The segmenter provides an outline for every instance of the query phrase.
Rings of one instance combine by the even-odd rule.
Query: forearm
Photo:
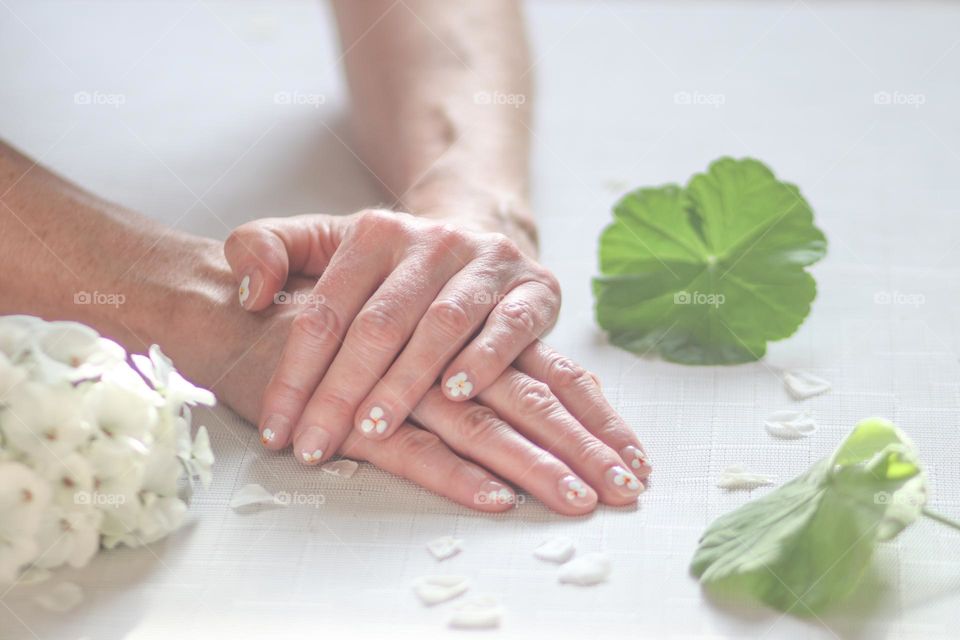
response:
[[[236,294],[218,242],[179,232],[96,197],[59,177],[0,142],[0,314],[23,313],[47,318],[82,321],[131,350],[143,352],[151,343],[158,343],[174,357],[189,358],[195,349],[185,340],[204,309]],[[200,341],[199,328],[194,333]]]
[[[417,0],[396,4],[388,0],[335,0],[345,55],[345,64],[353,99],[352,111],[362,159],[378,177],[391,199],[414,213],[433,216],[490,218],[494,222],[512,224],[531,233],[533,229],[527,207],[529,128],[532,93],[527,72],[530,66],[519,3],[507,0],[433,2]]]

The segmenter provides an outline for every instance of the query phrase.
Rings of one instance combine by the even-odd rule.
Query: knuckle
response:
[[[625,436],[632,437],[632,432],[620,416],[613,414],[605,417],[595,431],[596,437],[604,441],[611,442],[624,439]]]
[[[354,321],[353,329],[361,340],[374,346],[383,347],[398,345],[406,339],[406,332],[397,314],[384,305],[371,305],[359,313]]]
[[[282,406],[289,404],[297,405],[302,407],[309,394],[309,389],[301,382],[297,376],[277,374],[270,382],[264,395],[265,398],[270,397],[272,402]]]
[[[432,433],[422,429],[413,428],[405,430],[401,430],[393,436],[401,457],[408,464],[416,464],[418,460],[431,454],[444,446],[439,437]]]
[[[491,254],[496,258],[503,261],[515,260],[524,256],[518,246],[509,237],[502,233],[497,232],[486,235],[486,243]]]
[[[306,335],[318,340],[327,340],[339,334],[340,328],[339,320],[333,310],[324,304],[319,304],[313,307],[300,311],[294,318],[292,322],[292,330]]]
[[[454,338],[462,337],[470,332],[472,328],[472,319],[465,306],[456,300],[447,299],[434,301],[425,314],[430,327],[438,331],[447,337]]]
[[[318,390],[310,400],[310,404],[323,409],[324,414],[345,418],[354,415],[356,409],[353,402],[349,401],[340,393],[328,390],[322,391]]]
[[[493,410],[484,406],[475,406],[464,412],[460,418],[458,427],[461,437],[474,444],[487,441],[501,431],[503,424]]]
[[[525,379],[514,384],[512,390],[513,402],[519,412],[525,416],[544,416],[550,414],[556,410],[558,406],[555,398],[547,385],[534,379]]]
[[[607,460],[609,452],[608,448],[599,440],[592,436],[586,434],[578,439],[573,445],[573,455],[580,460]]]
[[[582,389],[589,385],[593,385],[593,380],[589,375],[586,370],[569,359],[563,356],[558,356],[549,363],[546,377],[548,383],[551,388],[563,391],[569,391],[578,389]]]
[[[451,224],[437,224],[427,228],[423,234],[421,244],[421,249],[428,264],[438,264],[452,256],[462,259],[467,242],[467,237],[464,231]]]
[[[498,312],[502,320],[512,331],[531,334],[535,331],[538,322],[536,313],[527,301],[518,299],[503,302],[499,307]]]
[[[561,294],[561,288],[560,283],[556,276],[550,271],[541,267],[537,271],[537,277],[557,299],[559,301]]]

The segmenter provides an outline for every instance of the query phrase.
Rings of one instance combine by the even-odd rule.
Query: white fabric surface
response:
[[[922,521],[877,555],[877,604],[805,621],[764,610],[736,612],[710,604],[686,570],[697,539],[709,521],[749,498],[714,487],[719,470],[736,463],[785,481],[828,452],[860,417],[888,416],[911,434],[927,462],[934,509],[960,516],[958,316],[958,224],[960,7],[944,3],[819,3],[793,2],[534,3],[530,8],[539,90],[534,166],[536,208],[541,218],[545,260],[565,285],[565,308],[550,342],[601,375],[609,398],[643,438],[656,469],[652,485],[636,509],[601,508],[589,518],[556,517],[532,499],[500,517],[477,515],[366,465],[349,481],[300,467],[290,456],[264,453],[252,428],[225,410],[204,414],[218,458],[214,486],[194,500],[188,527],[151,549],[106,552],[85,570],[60,574],[84,586],[87,600],[70,615],[44,613],[30,599],[39,587],[20,587],[0,597],[0,638],[94,639],[456,636],[444,627],[454,602],[428,609],[418,603],[409,585],[421,575],[447,571],[472,576],[472,595],[493,594],[507,607],[503,628],[489,636],[756,637],[957,637],[960,605],[960,534]],[[374,182],[342,143],[344,96],[327,9],[316,2],[38,2],[3,0],[0,9],[0,135],[90,189],[183,229],[223,237],[231,227],[255,217],[317,211],[345,212],[379,201]],[[592,320],[589,278],[595,271],[597,237],[618,194],[630,186],[683,180],[723,154],[758,156],[803,189],[830,241],[830,256],[814,269],[820,292],[809,320],[794,338],[773,346],[765,362],[730,368],[691,368],[638,358],[606,345]],[[761,420],[774,410],[795,407],[778,378],[780,370],[802,367],[834,382],[832,393],[806,401],[821,429],[805,440],[779,441],[765,434]],[[576,539],[579,553],[605,551],[615,563],[610,582],[590,589],[557,584],[556,569],[530,554],[543,541],[560,534]],[[252,481],[320,503],[241,514],[227,508],[233,492]],[[438,566],[423,544],[443,534],[465,539],[465,551]],[[123,94],[121,107],[74,104],[77,91]],[[924,95],[921,107],[874,103],[879,91]],[[321,106],[276,104],[276,92],[324,95]],[[721,107],[677,104],[676,93],[724,96]],[[882,293],[923,296],[923,304],[877,304]]]

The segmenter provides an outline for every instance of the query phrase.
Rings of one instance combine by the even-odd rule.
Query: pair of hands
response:
[[[520,486],[558,512],[573,515],[591,511],[599,501],[620,506],[635,501],[650,470],[641,443],[605,400],[594,377],[537,339],[554,324],[561,296],[556,279],[503,235],[474,232],[396,212],[366,211],[347,217],[314,215],[262,220],[242,225],[229,236],[224,251],[239,286],[240,303],[251,312],[286,306],[290,333],[261,402],[260,432],[263,445],[277,451],[292,444],[296,458],[308,465],[318,464],[337,453],[366,459],[474,508],[487,511],[507,510],[517,499],[507,482]]]

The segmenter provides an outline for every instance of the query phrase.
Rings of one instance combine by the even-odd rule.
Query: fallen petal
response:
[[[462,549],[463,540],[449,536],[445,536],[431,541],[427,543],[428,550],[439,560],[443,560],[453,556],[460,552]]]
[[[817,426],[811,415],[806,411],[783,410],[775,412],[765,419],[764,424],[767,431],[772,436],[783,439],[797,439],[805,437],[817,431]]]
[[[558,582],[586,586],[598,584],[606,581],[612,570],[612,566],[608,557],[602,553],[591,553],[577,558],[561,566],[558,575]]]
[[[349,478],[353,476],[360,464],[352,460],[342,459],[326,463],[320,467],[321,471],[337,476],[345,478]]]
[[[230,502],[230,507],[236,510],[243,507],[262,504],[279,504],[276,500],[275,496],[258,484],[247,484],[235,493]]]
[[[495,628],[499,626],[503,615],[503,608],[494,597],[484,596],[466,602],[455,610],[453,615],[450,619],[449,624],[452,628],[469,629],[482,629]]]
[[[827,392],[831,389],[831,383],[824,379],[804,371],[795,370],[784,373],[784,381],[787,388],[790,393],[794,398],[802,400]]]
[[[48,591],[39,595],[34,599],[40,606],[49,611],[60,613],[68,612],[80,604],[83,600],[83,590],[77,585],[70,582],[64,582],[57,585]]]
[[[545,561],[559,563],[565,563],[574,555],[575,549],[574,543],[571,539],[564,537],[558,537],[547,541],[542,544],[534,550],[533,555],[538,558]]]
[[[735,465],[726,468],[721,473],[716,485],[717,487],[728,490],[751,490],[758,487],[770,485],[774,483],[774,479],[772,477],[747,471],[741,466]]]
[[[463,576],[453,575],[435,575],[418,578],[414,583],[413,587],[416,594],[424,604],[429,606],[448,601],[461,595],[469,589],[469,579]]]

